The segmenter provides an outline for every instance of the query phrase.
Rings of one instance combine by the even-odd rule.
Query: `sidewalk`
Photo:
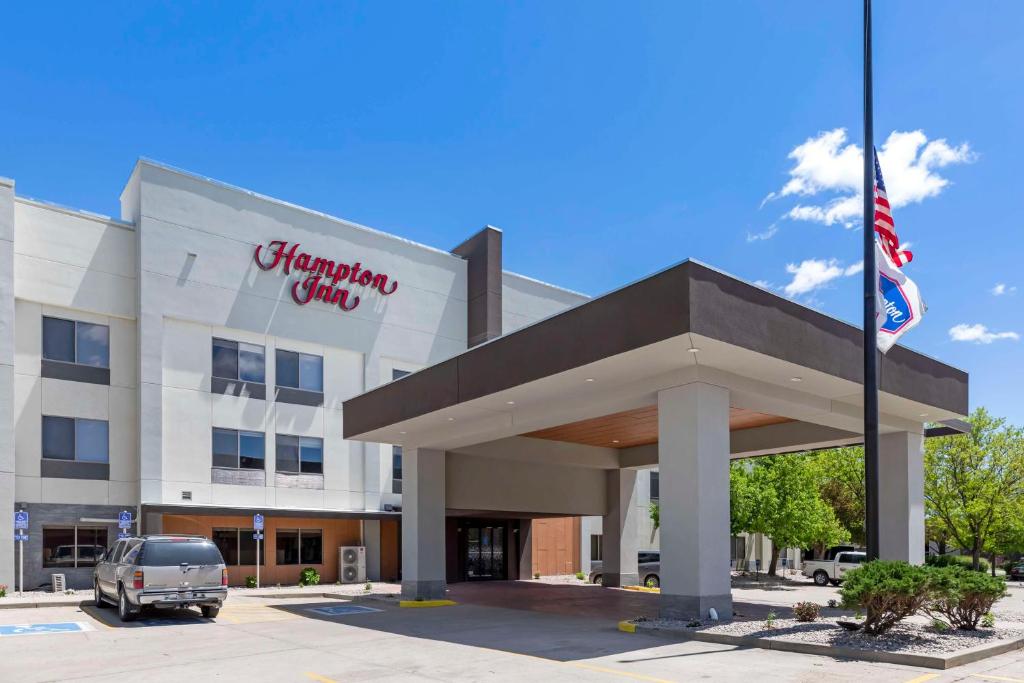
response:
[[[365,584],[322,584],[314,586],[277,586],[256,588],[229,587],[228,599],[246,597],[279,598],[311,597],[344,598],[367,596],[381,597],[396,596],[401,592],[400,584],[395,583],[373,582],[371,591],[365,591]],[[93,601],[93,590],[70,590],[63,593],[55,593],[39,591],[30,591],[21,596],[14,592],[0,599],[0,609],[76,606]]]

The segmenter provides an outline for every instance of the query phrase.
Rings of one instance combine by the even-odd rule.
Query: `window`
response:
[[[276,468],[278,472],[287,473],[300,473],[323,474],[323,442],[321,438],[292,436],[277,434],[276,439]]]
[[[70,526],[68,527],[44,527],[42,533],[43,568],[62,568],[93,567],[105,551],[107,546],[107,528]]]
[[[213,532],[213,541],[220,551],[227,566],[256,565],[256,541],[253,537],[255,533],[254,529],[224,528],[215,528]],[[260,564],[265,566],[266,542],[260,544]]]
[[[264,347],[256,345],[214,338],[212,350],[212,373],[214,377],[232,380],[238,380],[263,384],[265,380],[265,356]]]
[[[730,543],[730,559],[734,562],[745,559],[746,555],[746,538],[741,536],[731,536]]]
[[[43,316],[43,359],[103,368],[109,368],[109,326],[48,317]]]
[[[276,350],[276,369],[275,374],[277,386],[295,388],[315,392],[323,393],[323,358],[319,356],[282,350]]]
[[[221,554],[215,544],[205,540],[181,542],[176,540],[148,540],[142,544],[142,550],[138,560],[139,564],[143,566],[172,566],[176,567],[183,564],[196,565],[216,565],[222,562]]]
[[[213,428],[212,465],[218,467],[238,469],[254,469],[263,470],[265,457],[265,438],[263,433],[227,429]]]
[[[322,530],[303,529],[299,530],[279,529],[276,532],[276,564],[281,565],[310,564],[322,564]]]
[[[392,493],[397,494],[402,494],[402,459],[403,451],[402,446],[396,445],[392,445]],[[392,371],[392,381],[411,374],[409,371],[394,369]]]
[[[591,561],[599,561],[603,560],[602,534],[591,534],[590,539],[590,557]]]
[[[109,452],[108,421],[50,416],[43,416],[42,427],[42,457],[48,459],[85,462],[104,463],[109,462]]]
[[[650,501],[658,501],[660,498],[660,479],[659,472],[653,471],[650,474]]]

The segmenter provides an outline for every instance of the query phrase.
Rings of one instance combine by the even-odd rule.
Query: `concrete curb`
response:
[[[348,594],[327,592],[295,591],[267,594],[255,593],[235,594],[229,593],[228,600],[234,600],[248,598],[279,599],[302,598],[321,598],[341,600],[353,600],[370,599],[389,600],[391,594],[370,593],[353,595]],[[91,594],[88,598],[72,597],[65,599],[26,601],[21,598],[6,598],[0,599],[0,610],[11,609],[22,609],[56,607],[78,607],[91,605],[93,601]]]
[[[451,606],[457,605],[457,603],[451,600],[401,600],[399,603],[399,607],[404,608],[425,608]]]
[[[79,598],[70,598],[72,599],[34,602],[8,602],[7,599],[0,599],[0,610],[7,609],[32,608],[59,607],[67,607],[71,606],[76,607],[91,604],[93,599],[84,600]]]
[[[626,621],[618,624],[619,631],[634,633],[639,632],[676,635],[682,639],[719,644],[825,656],[837,658],[904,665],[926,668],[945,670],[1024,648],[1024,637],[998,641],[994,643],[967,649],[948,656],[865,650],[860,649],[748,636],[740,636],[728,634],[653,628],[637,628],[637,624]]]

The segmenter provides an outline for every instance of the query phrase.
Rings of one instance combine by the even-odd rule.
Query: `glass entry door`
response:
[[[466,571],[468,580],[481,579],[503,579],[507,577],[505,561],[505,525],[471,525],[466,528]]]

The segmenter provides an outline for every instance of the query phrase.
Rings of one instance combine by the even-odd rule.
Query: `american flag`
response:
[[[887,195],[876,149],[874,156],[875,181],[874,186],[874,224],[880,246],[892,261],[895,266],[901,267],[912,260],[913,256],[912,252],[900,248],[900,241],[896,233],[890,205]]]

